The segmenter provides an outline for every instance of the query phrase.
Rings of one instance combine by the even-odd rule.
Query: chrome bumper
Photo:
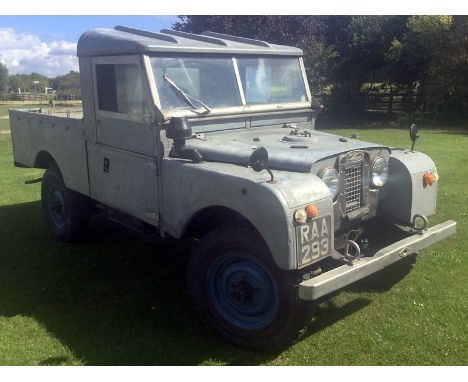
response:
[[[415,234],[402,240],[396,242],[380,250],[373,257],[364,257],[354,261],[352,265],[343,265],[320,275],[312,278],[301,283],[298,290],[299,298],[305,300],[315,300],[376,272],[401,259],[409,255],[417,252],[456,233],[456,221],[450,220],[445,222],[430,228],[419,234]]]

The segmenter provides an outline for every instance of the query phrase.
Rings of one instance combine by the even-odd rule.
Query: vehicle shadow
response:
[[[373,274],[347,287],[347,290],[355,292],[369,292],[382,293],[388,291],[396,284],[403,279],[410,273],[417,261],[417,254],[412,254],[388,266],[384,269]]]
[[[143,239],[118,225],[101,218],[92,220],[88,240],[82,243],[68,244],[58,243],[50,237],[42,217],[40,201],[0,207],[0,315],[11,317],[17,315],[32,317],[38,321],[79,359],[90,365],[195,365],[214,362],[233,365],[256,365],[276,358],[279,354],[270,354],[237,348],[220,340],[201,324],[194,315],[185,288],[185,266],[189,250],[188,243],[167,239]],[[339,308],[330,302],[319,306],[305,337],[309,337],[369,304],[370,299],[358,298]],[[67,364],[68,357],[56,356],[39,361],[44,365]]]

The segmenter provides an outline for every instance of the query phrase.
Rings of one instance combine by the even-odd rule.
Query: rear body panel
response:
[[[19,110],[10,110],[10,123],[13,145],[15,163],[28,167],[37,167],[37,161],[40,155],[45,152],[50,154],[59,167],[67,187],[83,194],[89,195],[88,168],[86,146],[84,136],[83,119],[61,117]]]

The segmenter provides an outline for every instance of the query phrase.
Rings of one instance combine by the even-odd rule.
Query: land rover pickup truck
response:
[[[424,153],[365,142],[355,137],[338,136],[314,130],[315,118],[321,106],[311,95],[300,49],[256,40],[209,32],[200,35],[168,30],[155,33],[120,26],[113,29],[97,29],[86,32],[79,40],[77,50],[79,60],[83,106],[83,115],[56,116],[53,112],[10,111],[15,166],[45,169],[41,189],[43,211],[53,236],[62,241],[77,240],[83,236],[89,218],[98,208],[113,219],[134,227],[153,228],[163,237],[193,238],[193,250],[187,268],[188,289],[198,315],[221,336],[237,344],[257,348],[269,348],[288,343],[300,332],[310,304],[354,282],[386,267],[455,233],[456,223],[450,220],[429,228],[427,218],[435,213],[438,176],[434,162]],[[413,125],[411,133],[414,142],[418,132]]]

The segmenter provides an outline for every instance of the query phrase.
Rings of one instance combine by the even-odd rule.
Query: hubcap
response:
[[[52,189],[49,195],[49,214],[54,225],[62,229],[65,224],[66,217],[65,210],[65,204],[62,192],[56,189]]]
[[[230,323],[243,329],[262,329],[272,322],[278,310],[279,300],[277,287],[269,273],[258,263],[242,258],[231,256],[223,256],[216,263],[212,265],[208,273],[208,290],[211,298],[218,312]]]

